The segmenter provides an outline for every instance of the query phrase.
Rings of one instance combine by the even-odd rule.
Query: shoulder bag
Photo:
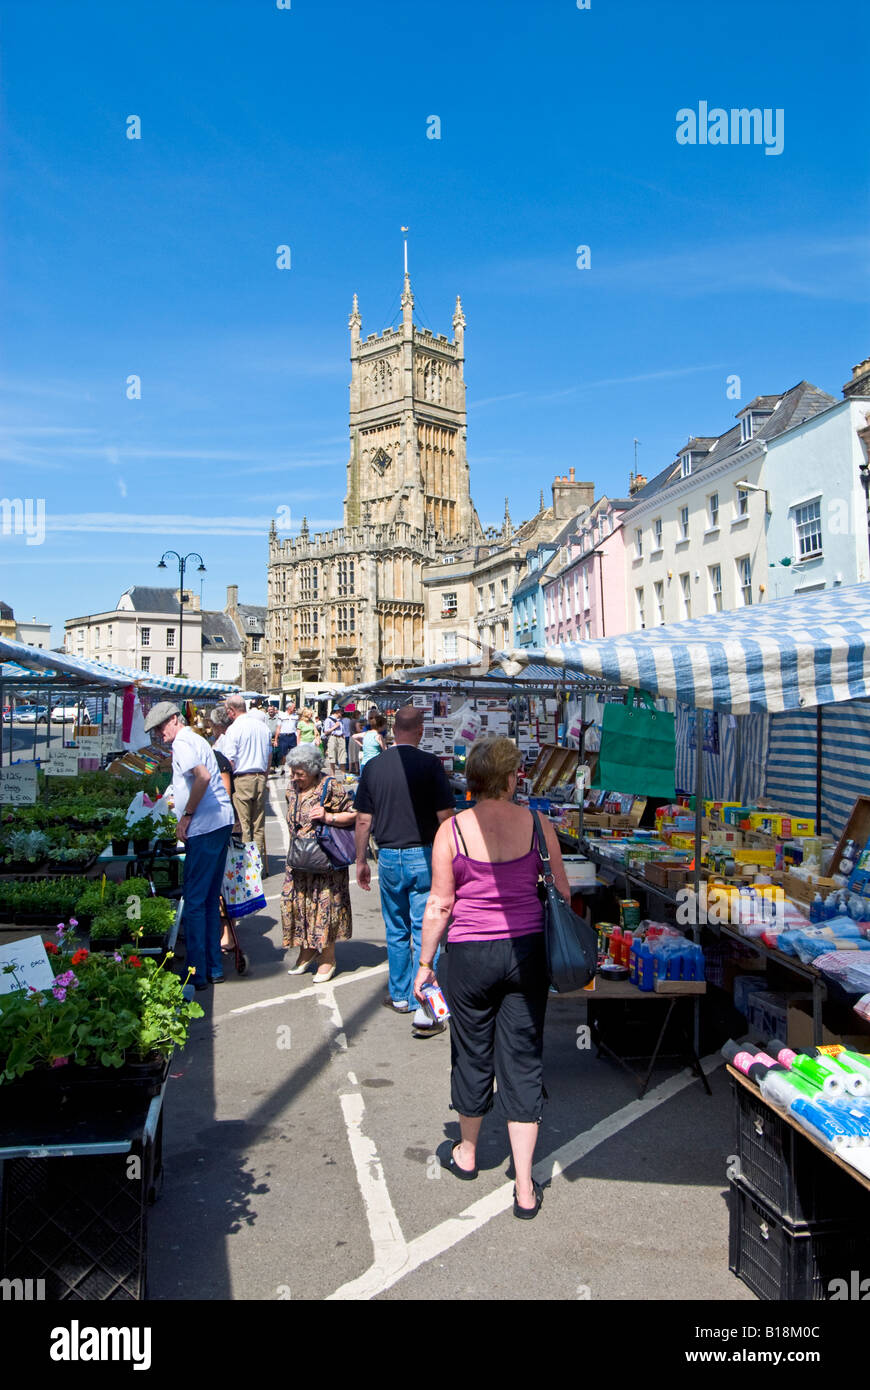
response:
[[[583,989],[593,977],[597,968],[597,938],[592,926],[575,913],[556,888],[542,826],[537,812],[532,810],[538,851],[541,860],[544,913],[544,931],[548,972],[551,983],[558,993],[567,993]]]
[[[299,834],[300,826],[298,819],[298,806],[299,798],[297,794],[294,806],[294,832],[290,840],[287,863],[290,867],[301,872],[313,874],[324,874],[332,871],[334,866],[320,843],[317,831],[312,835]]]
[[[352,827],[341,827],[319,823],[315,832],[316,839],[329,860],[332,868],[345,868],[356,861],[355,833]],[[323,806],[333,779],[327,778],[320,800]]]

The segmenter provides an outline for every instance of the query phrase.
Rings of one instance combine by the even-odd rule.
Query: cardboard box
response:
[[[786,896],[800,903],[807,905],[811,904],[817,891],[821,893],[823,898],[837,886],[832,879],[827,877],[815,877],[805,878],[786,871],[783,875],[783,886]]]

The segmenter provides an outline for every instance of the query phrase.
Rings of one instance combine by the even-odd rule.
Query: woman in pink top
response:
[[[423,917],[421,961],[414,992],[435,981],[431,963],[444,930],[448,926],[449,960],[448,1000],[451,1012],[451,1100],[459,1116],[461,1139],[452,1149],[448,1167],[462,1180],[477,1177],[476,1150],[482,1118],[493,1106],[493,1079],[497,1080],[499,1101],[507,1119],[515,1172],[514,1215],[523,1219],[533,1218],[541,1206],[542,1192],[530,1173],[543,1106],[542,1047],[548,983],[543,932],[543,905],[538,893],[540,864],[531,812],[513,803],[521,754],[510,739],[489,737],[473,743],[466,764],[467,785],[478,804],[441,825],[433,845],[432,888]],[[557,889],[570,901],[570,892],[555,831],[545,818],[543,828]]]

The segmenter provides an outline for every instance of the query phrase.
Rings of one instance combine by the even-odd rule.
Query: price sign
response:
[[[54,976],[42,938],[37,935],[0,947],[0,994],[6,994],[31,986],[39,990],[51,989],[54,984]],[[7,973],[9,966],[14,968]]]
[[[81,750],[77,748],[70,748],[56,747],[51,750],[50,759],[44,769],[47,776],[73,776],[78,774],[78,762]]]
[[[6,768],[0,769],[0,803],[12,805],[33,804],[37,799],[37,768],[35,763],[22,763]]]

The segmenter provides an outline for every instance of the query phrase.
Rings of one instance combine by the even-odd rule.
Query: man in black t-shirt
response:
[[[420,963],[422,914],[430,891],[432,845],[440,822],[454,815],[454,798],[440,759],[418,749],[423,732],[423,710],[405,705],[396,715],[394,729],[395,745],[369,761],[363,769],[355,799],[356,873],[359,886],[369,892],[372,874],[366,858],[370,833],[378,844],[378,866],[381,903],[385,923],[389,970],[389,997],[383,1002],[396,1013],[413,1014],[414,1036],[429,1037],[444,1030],[445,1024],[434,1024],[413,996],[413,983]]]

